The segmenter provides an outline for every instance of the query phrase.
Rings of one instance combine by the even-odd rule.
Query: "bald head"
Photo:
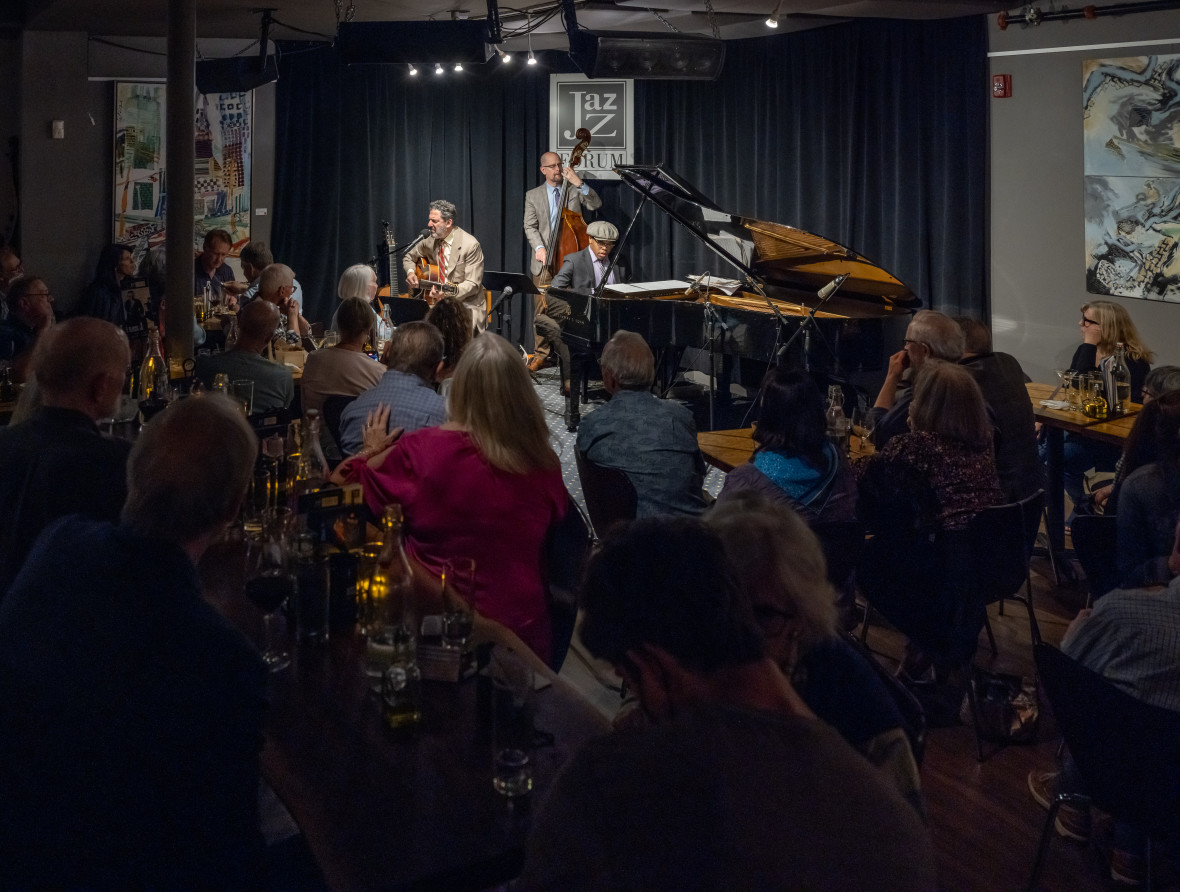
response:
[[[545,177],[548,184],[552,186],[560,185],[563,178],[561,161],[560,156],[552,152],[545,152],[540,159],[540,168],[542,173]]]
[[[130,352],[126,336],[122,330],[109,322],[91,317],[77,317],[48,328],[38,339],[31,362],[31,371],[35,375],[45,405],[76,409],[95,420],[112,415],[117,404],[130,362]]]
[[[261,351],[272,339],[279,324],[280,314],[278,307],[273,303],[266,300],[253,300],[239,312],[239,337],[236,349],[256,353]]]
[[[653,353],[642,337],[634,332],[619,329],[604,347],[600,363],[608,391],[613,393],[619,390],[645,390],[650,388],[655,378]]]
[[[265,300],[273,304],[278,305],[282,299],[290,296],[294,288],[294,274],[291,268],[284,264],[272,263],[263,270],[258,279],[258,295]]]

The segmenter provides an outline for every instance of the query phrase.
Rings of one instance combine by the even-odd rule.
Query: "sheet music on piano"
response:
[[[678,280],[665,280],[659,281],[636,283],[613,283],[605,286],[603,292],[604,296],[614,298],[628,298],[637,299],[662,297],[674,294],[683,294],[685,290],[691,287],[690,282]]]

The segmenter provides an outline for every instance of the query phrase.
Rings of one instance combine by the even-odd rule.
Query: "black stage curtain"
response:
[[[864,20],[805,32],[729,43],[723,76],[715,83],[635,81],[637,163],[665,163],[727,211],[800,227],[847,245],[897,275],[934,309],[987,316],[987,106],[986,21],[975,17],[933,21]],[[483,245],[488,269],[525,270],[527,257],[522,228],[523,192],[540,182],[537,157],[548,148],[548,69],[572,70],[566,57],[545,53],[543,66],[503,65],[494,60],[473,73],[436,77],[427,69],[411,80],[405,66],[342,66],[332,49],[284,55],[278,87],[274,253],[295,268],[305,289],[308,318],[328,319],[334,306],[336,277],[348,264],[373,257],[384,218],[403,241],[423,228],[430,199],[446,198],[458,204],[458,225],[474,233]],[[625,249],[636,280],[678,277],[705,270],[732,275],[719,260],[655,208],[646,208]],[[623,227],[638,207],[638,197],[616,181],[596,181],[605,204],[598,215]]]

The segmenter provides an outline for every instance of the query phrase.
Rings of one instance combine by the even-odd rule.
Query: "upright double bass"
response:
[[[568,179],[563,178],[559,206],[562,210],[556,220],[551,220],[551,230],[546,245],[546,259],[537,277],[537,286],[548,287],[566,256],[587,248],[589,243],[586,224],[580,212],[568,209],[567,204],[570,185]],[[585,128],[579,128],[574,135],[580,140],[572,150],[568,164],[572,168],[581,163],[582,156],[591,143],[591,132]]]

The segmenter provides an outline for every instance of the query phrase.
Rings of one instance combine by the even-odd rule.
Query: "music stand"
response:
[[[483,286],[492,293],[494,302],[488,311],[485,322],[490,321],[493,312],[497,312],[497,327],[502,334],[505,330],[505,318],[511,327],[511,311],[505,312],[504,307],[505,299],[515,295],[536,295],[541,293],[527,274],[485,270],[483,278]],[[506,288],[512,289],[510,294],[503,294]]]

